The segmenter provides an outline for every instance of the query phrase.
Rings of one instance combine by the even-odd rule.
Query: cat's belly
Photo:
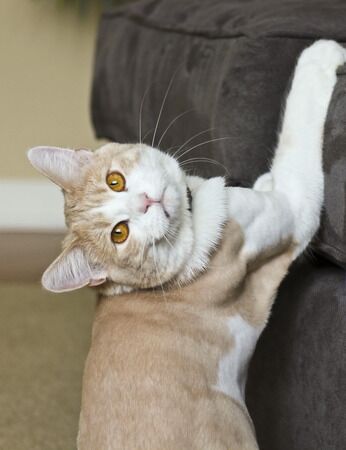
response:
[[[116,313],[100,315],[95,323],[92,346],[88,358],[84,375],[81,419],[80,420],[79,449],[126,450],[144,449],[153,450],[172,449],[255,450],[257,446],[251,421],[240,397],[242,386],[238,385],[238,370],[244,368],[244,343],[234,338],[232,332],[242,332],[244,326],[239,319],[230,319],[230,324],[211,314],[197,313],[182,305],[156,305],[143,302],[135,308],[128,302],[121,305],[117,299]]]

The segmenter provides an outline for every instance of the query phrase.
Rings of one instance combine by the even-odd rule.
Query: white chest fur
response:
[[[242,404],[244,404],[245,385],[246,381],[248,364],[253,352],[259,336],[263,328],[254,327],[246,321],[239,315],[235,315],[227,319],[227,325],[233,344],[228,353],[223,356],[219,362],[218,373],[218,380],[214,388],[231,397]]]

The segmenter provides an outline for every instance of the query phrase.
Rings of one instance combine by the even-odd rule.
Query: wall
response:
[[[1,135],[0,158],[0,182],[12,178],[23,179],[41,177],[28,163],[25,154],[26,149],[33,146],[46,144],[50,145],[95,148],[100,144],[94,139],[89,116],[89,104],[93,55],[98,16],[96,10],[82,19],[70,8],[58,9],[53,0],[1,0],[0,5],[0,129]]]

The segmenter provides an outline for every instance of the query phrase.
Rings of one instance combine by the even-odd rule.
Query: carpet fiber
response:
[[[70,294],[53,295],[42,291],[39,286],[30,284],[19,286],[0,284],[0,448],[14,450],[74,450],[76,446],[83,366],[89,346],[91,326],[95,302],[93,292],[85,290]]]

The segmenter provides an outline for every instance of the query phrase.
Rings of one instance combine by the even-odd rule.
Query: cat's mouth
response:
[[[192,212],[192,194],[190,189],[187,185],[187,191],[188,207],[188,211]]]
[[[166,218],[169,219],[172,217],[172,213],[170,210],[170,202],[165,200],[167,199],[166,198],[164,194],[162,198],[161,205],[162,209]],[[189,187],[187,185],[186,190],[186,195],[188,203],[187,210],[190,212],[192,212],[192,204],[193,200],[192,193]]]
[[[165,207],[163,203],[162,205],[163,211],[165,216],[166,216],[167,219],[170,219],[170,216]]]

